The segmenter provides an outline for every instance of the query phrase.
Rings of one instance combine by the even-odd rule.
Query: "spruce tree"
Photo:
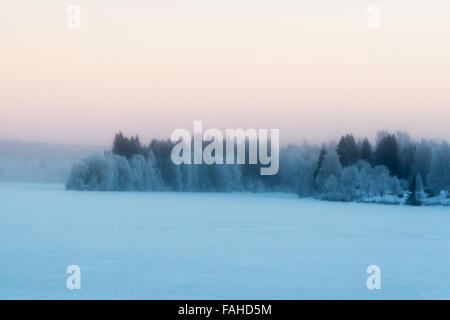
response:
[[[356,162],[359,158],[359,152],[354,138],[351,134],[342,137],[337,147],[336,152],[338,153],[341,164],[344,168],[350,166]]]
[[[324,158],[327,152],[325,146],[323,146],[320,151],[319,157],[316,168],[313,175],[315,181],[316,179],[318,174],[323,164]]]
[[[373,166],[374,162],[374,156],[372,148],[367,138],[363,141],[361,148],[360,158]]]
[[[391,175],[396,175],[397,177],[401,177],[399,166],[399,152],[398,147],[395,136],[388,134],[380,140],[376,148],[375,155],[377,165],[382,165],[388,168]]]

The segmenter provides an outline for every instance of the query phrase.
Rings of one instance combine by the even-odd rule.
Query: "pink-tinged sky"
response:
[[[103,0],[47,1],[17,0],[0,3],[0,139],[7,139],[96,145],[110,143],[115,132],[120,130],[127,134],[139,134],[143,140],[166,137],[176,128],[184,127],[193,130],[193,120],[202,120],[205,128],[279,128],[282,142],[321,141],[332,139],[348,132],[372,138],[379,129],[408,130],[413,137],[450,138],[450,1],[398,0],[394,1],[332,0],[303,1],[299,0],[169,0],[123,1]],[[81,7],[81,30],[69,31],[66,27],[66,6],[73,3]],[[366,28],[366,9],[372,3],[381,8],[381,30],[373,31]]]

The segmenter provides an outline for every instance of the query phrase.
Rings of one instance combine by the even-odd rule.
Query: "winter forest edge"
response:
[[[241,164],[227,165],[214,164],[188,165],[174,165],[170,157],[174,143],[168,140],[152,140],[149,145],[142,145],[138,136],[129,138],[120,133],[116,134],[111,151],[107,151],[102,155],[94,155],[86,158],[73,166],[65,188],[69,190],[109,191],[175,191],[198,192],[281,192],[294,193],[302,197],[312,197],[323,200],[369,202],[391,204],[424,205],[450,205],[450,148],[447,142],[438,142],[423,140],[415,141],[405,132],[390,133],[386,131],[379,131],[373,148],[368,139],[357,139],[351,134],[341,137],[338,143],[332,142],[319,146],[306,143],[299,145],[288,145],[280,149],[280,168],[278,174],[271,176],[259,176],[260,165]]]

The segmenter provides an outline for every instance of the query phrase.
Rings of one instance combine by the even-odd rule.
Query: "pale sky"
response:
[[[127,135],[138,134],[145,143],[152,138],[168,138],[175,128],[186,128],[193,131],[193,120],[202,120],[205,128],[279,128],[281,142],[322,141],[339,138],[343,134],[351,132],[358,136],[374,137],[378,129],[406,130],[414,137],[450,139],[450,2],[446,0],[381,0],[375,1],[353,0],[271,0],[149,0],[133,1],[103,0],[47,1],[15,0],[0,2],[0,139],[95,145],[109,145],[115,132],[122,131]],[[66,8],[70,3],[81,7],[81,30],[66,29]],[[381,29],[374,31],[367,28],[367,6],[377,4],[381,10]]]

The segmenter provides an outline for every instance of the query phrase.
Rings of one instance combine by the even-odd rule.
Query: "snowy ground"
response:
[[[78,299],[82,298],[185,299],[286,299],[336,298],[379,299],[389,298],[450,299],[450,209],[443,207],[414,207],[324,202],[277,194],[111,193],[65,191],[63,185],[21,184],[0,184],[0,298],[39,298]],[[66,267],[73,264],[81,266],[81,290],[66,290]],[[366,286],[366,267],[373,264],[381,267],[381,290],[368,290]]]

